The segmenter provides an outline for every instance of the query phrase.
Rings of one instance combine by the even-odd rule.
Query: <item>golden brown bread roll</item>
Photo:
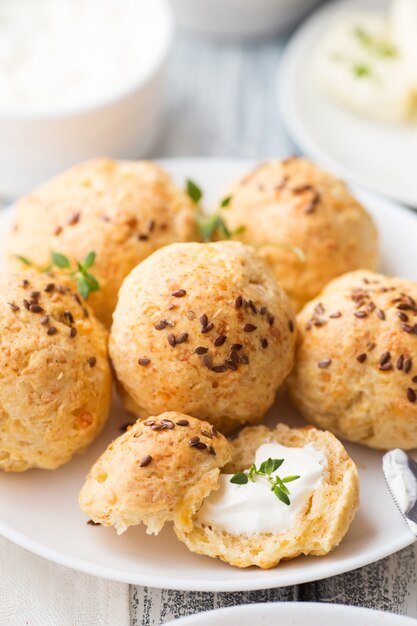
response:
[[[360,268],[375,269],[378,261],[377,233],[371,218],[360,203],[353,197],[344,183],[305,159],[293,157],[284,161],[272,160],[264,163],[238,181],[229,191],[230,200],[222,215],[231,231],[245,227],[242,233],[233,237],[249,244],[253,244],[272,269],[279,283],[289,296],[296,310],[300,309],[307,301],[316,296],[331,279],[346,272]]]
[[[0,273],[0,468],[7,471],[22,471],[33,467],[53,469],[67,462],[75,452],[81,452],[97,436],[107,417],[111,396],[111,377],[107,352],[107,333],[92,313],[67,286],[43,274],[28,271],[23,273]]]
[[[221,242],[210,244],[173,244],[156,252],[133,270],[122,285],[111,331],[110,346],[111,357],[126,405],[130,410],[141,417],[158,414],[167,409],[183,412],[208,421],[224,432],[247,422],[259,421],[273,402],[277,389],[292,369],[295,340],[294,314],[286,294],[280,289],[270,271],[254,249],[237,242]]]
[[[149,534],[158,534],[166,521],[173,521],[181,529],[189,529],[192,524],[191,519],[203,500],[218,484],[219,469],[231,459],[231,448],[226,439],[207,423],[186,415],[171,411],[146,420],[139,420],[124,434],[113,441],[93,466],[80,493],[80,507],[94,521],[106,526],[114,526],[119,534],[125,531],[129,526],[144,523]]]
[[[398,447],[411,450],[417,446],[417,284],[405,279],[389,277],[370,272],[358,271],[343,276],[331,282],[317,298],[306,305],[299,315],[299,337],[295,367],[289,381],[293,400],[307,420],[329,430],[340,437],[375,448],[385,449]]]
[[[77,165],[53,179],[16,203],[15,226],[9,237],[8,250],[9,263],[15,268],[21,267],[16,255],[27,257],[37,265],[43,267],[49,265],[51,252],[62,252],[74,263],[83,259],[91,251],[95,251],[97,255],[94,266],[91,270],[102,288],[91,296],[91,303],[97,315],[106,326],[110,326],[112,313],[116,305],[118,291],[124,278],[131,269],[157,249],[172,242],[196,240],[194,206],[188,197],[174,185],[167,173],[157,165],[146,161],[114,161],[107,159],[97,159]]]

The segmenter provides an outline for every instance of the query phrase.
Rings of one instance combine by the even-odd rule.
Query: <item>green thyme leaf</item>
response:
[[[275,464],[273,459],[269,458],[266,463],[265,468],[265,473],[269,476],[271,475],[274,470],[274,466]]]
[[[96,278],[91,274],[87,273],[84,277],[86,281],[89,286],[90,292],[95,292],[99,290],[100,289],[100,285]]]
[[[196,221],[199,232],[201,238],[204,242],[208,242],[212,239],[213,235],[216,230],[217,226],[217,216],[209,216],[200,213],[196,215]]]
[[[98,282],[95,277],[84,269],[84,271],[78,274],[77,283],[77,288],[81,296],[86,300],[87,300],[90,294],[99,290],[100,286]]]
[[[283,478],[282,481],[284,483],[292,482],[299,479],[301,477],[298,475],[292,475]]]
[[[275,461],[271,458],[269,458],[261,464],[259,468],[258,473],[262,473],[267,475],[270,476],[274,470]]]
[[[53,264],[62,269],[66,269],[70,268],[70,262],[68,258],[62,254],[61,253],[53,252],[51,255]]]
[[[234,474],[230,480],[231,483],[240,485],[247,484],[249,479],[248,478],[247,474],[243,472],[236,472],[238,473]]]
[[[94,263],[96,258],[96,254],[94,251],[90,251],[85,258],[82,263],[83,267],[87,269],[89,269]]]
[[[273,459],[269,458],[268,460],[263,462],[260,467],[259,471],[268,475],[270,475],[274,472],[281,466],[284,461],[283,459]]]
[[[217,229],[219,233],[222,237],[224,239],[229,239],[233,236],[231,232],[224,221],[221,217],[217,216]]]
[[[90,292],[88,285],[83,276],[80,276],[77,280],[77,289],[80,294],[84,300],[87,300],[89,296]]]
[[[283,482],[279,477],[276,477],[275,482],[275,486],[277,486],[283,491],[287,494],[289,495],[290,493],[289,489],[286,486]]]
[[[288,496],[279,486],[275,486],[273,490],[276,497],[286,505],[290,505],[290,500]]]
[[[32,261],[25,257],[20,255],[15,255],[16,260],[17,259],[22,263],[27,266],[32,266],[34,265]]]
[[[232,199],[232,195],[231,197],[230,195],[223,198],[220,203],[220,207],[223,208],[227,208],[229,205]]]
[[[200,188],[195,182],[190,179],[187,179],[186,184],[186,192],[191,199],[195,204],[199,203],[203,196],[202,190]]]
[[[249,480],[252,480],[250,481],[255,482],[254,475],[256,472],[256,466],[254,465],[252,465],[249,471],[248,476]]]
[[[246,227],[245,225],[241,225],[233,231],[232,232],[232,236],[236,236],[241,234],[245,232],[246,231]]]

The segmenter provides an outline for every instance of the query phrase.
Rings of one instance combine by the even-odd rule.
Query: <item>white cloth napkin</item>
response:
[[[109,581],[75,571],[48,561],[23,549],[0,537],[0,626],[130,626],[129,593],[129,585]]]

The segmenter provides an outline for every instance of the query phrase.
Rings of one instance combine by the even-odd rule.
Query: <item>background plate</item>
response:
[[[313,79],[311,60],[317,43],[332,21],[339,18],[342,14],[366,8],[379,8],[382,12],[390,0],[343,0],[325,5],[314,13],[296,32],[283,55],[280,68],[279,95],[281,112],[291,137],[306,154],[316,159],[325,166],[346,178],[406,204],[417,207],[417,125],[384,125],[363,118],[335,104],[320,92]]]
[[[267,571],[252,568],[240,570],[217,560],[193,554],[177,540],[171,528],[166,528],[156,537],[146,535],[143,527],[131,528],[119,538],[111,528],[87,526],[85,517],[78,506],[78,493],[88,469],[112,439],[120,434],[119,427],[130,418],[115,399],[108,425],[85,454],[74,458],[71,462],[55,471],[32,470],[21,474],[0,473],[0,534],[20,545],[48,559],[91,574],[134,584],[182,590],[215,591],[232,591],[262,589],[298,584],[346,572],[384,557],[410,544],[415,540],[389,496],[382,474],[380,452],[349,444],[347,449],[359,467],[361,486],[361,507],[341,546],[325,557],[300,557]],[[383,257],[382,270],[388,273],[401,275],[417,280],[417,218],[409,211],[369,193],[355,189],[356,194],[374,217],[380,231]],[[222,195],[232,180],[248,171],[252,163],[241,161],[198,159],[181,159],[162,162],[181,186],[188,176],[199,183],[206,192],[205,197],[209,205]],[[270,411],[268,420],[271,424],[279,419],[293,425],[304,424],[284,398],[279,407]],[[0,214],[0,251],[4,249],[4,242],[11,214],[9,210]]]
[[[170,622],[165,626],[278,626],[342,626],[410,626],[416,622],[409,618],[388,613],[361,608],[321,603],[300,603],[269,603],[239,606],[211,611]]]

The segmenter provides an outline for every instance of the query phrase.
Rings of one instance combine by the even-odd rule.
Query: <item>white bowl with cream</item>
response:
[[[285,30],[295,23],[309,10],[317,4],[320,0],[170,0],[179,25],[198,34],[226,38],[258,38],[268,36]]]
[[[163,72],[172,41],[173,23],[171,12],[165,0],[77,0],[2,0],[0,7],[0,194],[14,196],[24,192],[74,163],[96,156],[135,158],[145,154],[155,137],[159,119]]]

